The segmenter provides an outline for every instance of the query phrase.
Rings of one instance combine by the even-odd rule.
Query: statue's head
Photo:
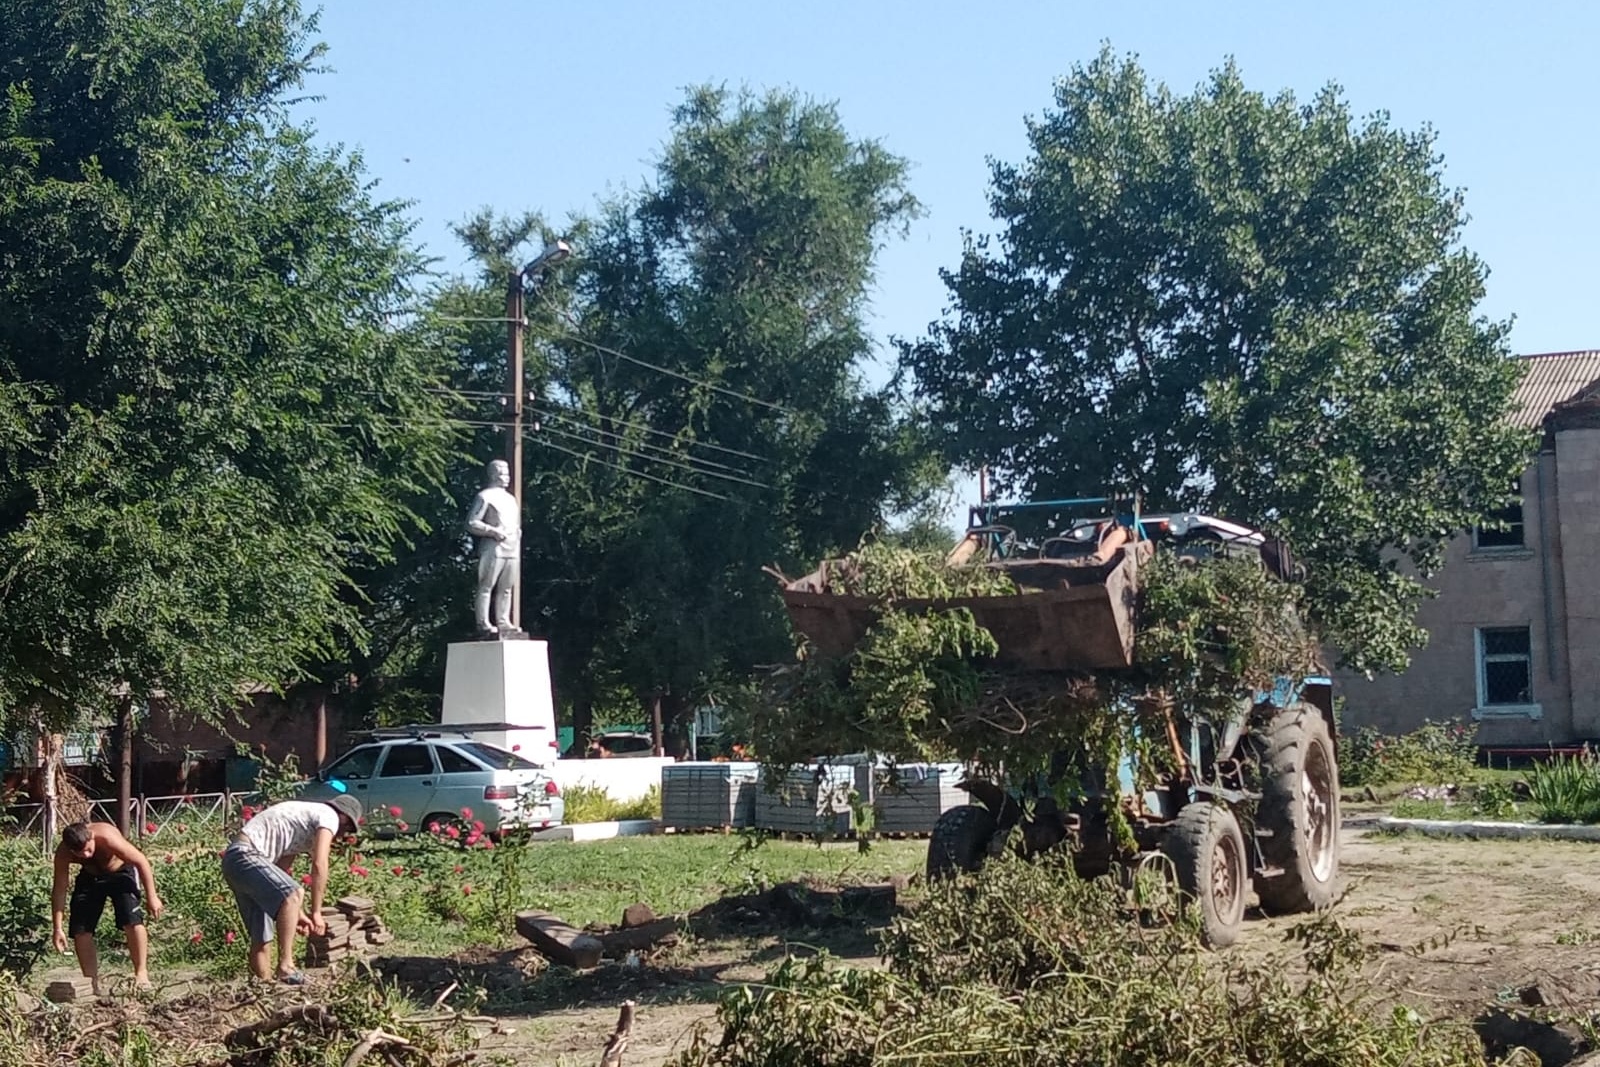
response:
[[[510,471],[508,463],[504,460],[496,459],[489,463],[487,469],[488,484],[502,488],[507,488],[510,484]]]

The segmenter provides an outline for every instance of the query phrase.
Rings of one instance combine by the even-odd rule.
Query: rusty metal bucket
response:
[[[911,612],[964,607],[994,636],[999,647],[995,661],[1029,670],[1062,671],[1124,668],[1132,665],[1139,567],[1152,551],[1149,541],[1118,547],[1105,561],[1042,559],[996,561],[985,566],[1007,573],[1025,592],[1007,595],[897,601],[896,608]],[[881,612],[881,603],[875,599],[829,592],[829,571],[838,563],[826,560],[817,570],[801,578],[784,582],[781,593],[794,627],[824,656],[844,656],[860,641]]]

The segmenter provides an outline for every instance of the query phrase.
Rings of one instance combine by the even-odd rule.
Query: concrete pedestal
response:
[[[448,646],[441,726],[471,727],[475,739],[515,751],[521,756],[541,765],[552,763],[559,754],[546,641],[535,640],[457,642]]]

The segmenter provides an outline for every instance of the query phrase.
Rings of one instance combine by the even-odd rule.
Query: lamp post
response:
[[[511,274],[508,282],[505,315],[508,327],[508,376],[507,389],[511,402],[512,427],[507,446],[507,459],[510,469],[511,488],[515,498],[518,516],[522,516],[523,498],[523,422],[526,393],[524,382],[523,332],[525,326],[525,294],[538,291],[547,271],[570,256],[572,250],[566,241],[558,240],[544,249],[539,256]],[[512,590],[511,619],[512,625],[521,629],[520,604],[521,569],[519,565]]]

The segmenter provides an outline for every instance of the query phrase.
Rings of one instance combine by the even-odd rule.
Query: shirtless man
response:
[[[124,931],[133,968],[136,988],[150,988],[147,970],[148,940],[140,903],[141,885],[146,896],[150,918],[158,918],[163,909],[149,860],[111,824],[78,822],[65,827],[55,852],[52,892],[53,944],[58,952],[66,952],[69,932],[83,976],[91,980],[95,996],[102,994],[95,935],[107,899],[112,902],[116,924]],[[73,863],[82,865],[71,892],[68,927],[63,931],[63,918],[67,908],[67,882]]]

